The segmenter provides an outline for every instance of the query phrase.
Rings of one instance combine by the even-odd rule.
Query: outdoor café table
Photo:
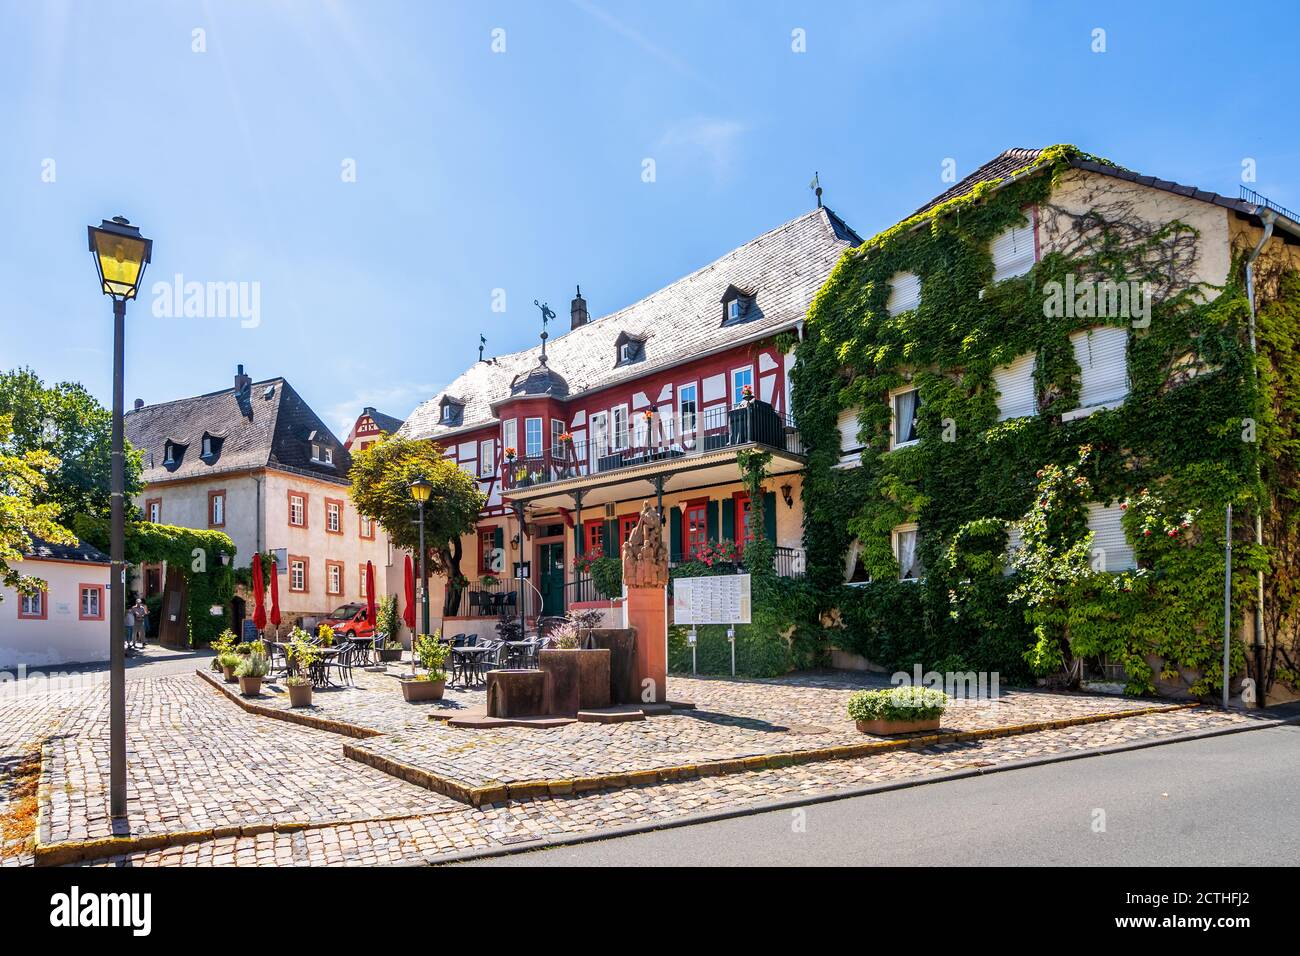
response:
[[[453,664],[453,678],[458,670],[463,682],[468,683],[467,676],[469,668],[473,663],[475,658],[480,657],[486,653],[489,648],[482,646],[464,646],[452,648],[451,653]]]
[[[523,640],[521,641],[506,641],[503,646],[507,649],[508,660],[515,666],[522,666],[525,661],[528,651],[532,644],[530,641]]]
[[[373,637],[354,637],[350,639],[354,645],[358,648],[359,656],[357,663],[363,666],[367,666],[373,663],[373,653],[375,641]]]
[[[329,666],[332,661],[341,651],[336,647],[318,647],[314,650],[319,659],[311,667],[311,680],[313,687],[319,688],[336,686],[329,675]]]

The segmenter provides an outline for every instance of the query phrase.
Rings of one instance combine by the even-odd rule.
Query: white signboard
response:
[[[747,574],[735,574],[673,579],[673,624],[680,625],[728,624],[751,624],[751,576]]]

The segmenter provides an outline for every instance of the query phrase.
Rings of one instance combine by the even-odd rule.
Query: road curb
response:
[[[741,807],[695,814],[644,824],[638,824],[565,835],[548,836],[500,847],[458,852],[426,861],[429,866],[443,866],[581,844],[731,819],[768,812],[790,809],[864,796],[1069,761],[1121,753],[1290,725],[1300,724],[1299,716],[1243,725],[1188,732],[1101,747],[1012,761],[992,766],[968,768],[813,795],[766,801]]]
[[[221,694],[245,711],[256,715],[298,724],[320,730],[358,739],[364,739],[384,735],[381,731],[341,721],[261,705],[240,695],[212,674],[201,669],[196,669],[195,673]]]

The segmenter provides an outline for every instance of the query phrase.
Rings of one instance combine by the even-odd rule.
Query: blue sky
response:
[[[517,3],[237,0],[0,0],[0,201],[5,227],[0,233],[0,369],[29,364],[48,380],[79,380],[106,403],[110,397],[111,318],[85,247],[85,224],[122,213],[156,241],[147,281],[258,283],[261,321],[157,316],[149,290],[128,311],[127,400],[161,401],[229,386],[239,361],[258,379],[284,374],[337,431],[368,403],[402,417],[476,358],[480,330],[494,353],[537,342],[535,298],[549,301],[564,322],[576,282],[598,316],[614,311],[811,207],[810,178],[819,170],[827,202],[865,236],[888,226],[941,190],[945,158],[963,175],[1006,147],[1071,142],[1134,169],[1236,196],[1244,160],[1254,160],[1257,190],[1291,208],[1300,208],[1299,67],[1286,44],[1300,25],[1295,3],[897,3],[637,2],[550,0]],[[792,31],[803,30],[806,52],[793,51]],[[1095,29],[1105,30],[1105,52],[1093,52]],[[505,290],[505,312],[492,311],[496,289]],[[493,52],[494,30],[504,30],[504,52]],[[654,182],[643,181],[644,160],[654,159]]]

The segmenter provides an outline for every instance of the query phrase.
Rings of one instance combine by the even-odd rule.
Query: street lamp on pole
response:
[[[421,584],[421,598],[422,628],[421,633],[427,635],[429,631],[429,603],[424,532],[424,508],[431,495],[433,486],[427,479],[420,477],[410,483],[411,493],[418,505],[419,545],[419,572]],[[414,644],[412,650],[412,659],[414,665]]]
[[[111,434],[110,631],[110,801],[112,818],[119,819],[127,816],[124,644],[125,606],[125,577],[124,544],[125,531],[123,414],[124,410],[124,330],[126,301],[136,297],[146,266],[151,260],[152,242],[125,218],[118,216],[88,228],[89,251],[93,254],[103,293],[112,297],[114,319],[113,400]]]

